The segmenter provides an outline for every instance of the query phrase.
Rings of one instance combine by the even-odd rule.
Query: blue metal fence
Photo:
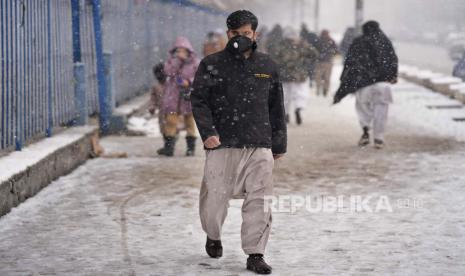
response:
[[[51,130],[54,125],[66,124],[72,119],[74,104],[73,100],[72,75],[71,37],[69,32],[70,12],[69,1],[49,0],[45,1],[31,0],[0,0],[1,40],[1,113],[1,149],[12,147],[20,150],[24,142],[36,137],[51,134]]]
[[[73,66],[76,61],[76,51],[73,58],[73,41],[75,50],[79,45],[79,56],[85,67],[85,84],[89,116],[99,112],[99,85],[103,80],[98,77],[98,68],[95,29],[94,4],[101,2],[100,17],[103,35],[103,51],[112,53],[113,79],[112,87],[117,105],[146,90],[153,81],[151,69],[157,62],[166,58],[168,50],[177,35],[184,35],[190,39],[196,49],[200,50],[201,44],[207,31],[224,26],[225,14],[184,0],[44,0],[0,0],[0,52],[1,58],[0,97],[0,153],[13,149],[20,150],[24,144],[41,137],[52,135],[53,129],[62,126],[69,125],[76,117],[77,110],[74,87]],[[79,12],[79,33],[73,37],[72,12]]]

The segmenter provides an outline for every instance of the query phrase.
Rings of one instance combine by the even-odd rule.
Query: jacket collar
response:
[[[254,60],[256,56],[256,47],[255,49],[253,48],[251,53],[249,57],[247,58],[242,54],[238,55],[238,54],[233,53],[227,49],[224,49],[225,52],[231,57],[235,60],[248,61]]]

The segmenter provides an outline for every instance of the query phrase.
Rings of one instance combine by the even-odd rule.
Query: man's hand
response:
[[[221,145],[221,143],[219,139],[219,136],[210,136],[205,140],[204,144],[207,149],[212,149],[217,147]]]
[[[273,154],[274,161],[275,160],[277,160],[283,157],[285,155],[283,154]]]

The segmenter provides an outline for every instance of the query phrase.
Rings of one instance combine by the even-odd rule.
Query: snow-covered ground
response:
[[[465,156],[464,134],[465,122],[454,122],[452,118],[465,116],[465,109],[431,109],[427,106],[457,104],[446,98],[409,83],[400,83],[395,88],[395,102],[391,108],[387,144],[385,150],[359,149],[356,145],[360,132],[355,113],[353,97],[346,98],[340,105],[330,106],[331,99],[311,96],[302,127],[289,125],[289,151],[284,159],[276,162],[275,177],[275,192],[277,196],[309,196],[313,199],[342,196],[383,197],[388,199],[393,211],[367,212],[310,212],[302,208],[293,213],[275,212],[271,236],[266,255],[275,275],[462,275],[465,270],[465,222],[463,215],[465,204],[465,175],[463,171]],[[136,137],[110,136],[101,141],[107,153],[126,151],[128,158],[91,160],[71,174],[57,180],[39,194],[0,219],[0,275],[253,275],[245,270],[245,256],[240,248],[241,200],[233,200],[223,230],[224,257],[218,260],[209,258],[204,251],[205,236],[201,229],[197,211],[199,190],[204,158],[200,149],[194,158],[183,157],[185,140],[179,139],[175,158],[158,158],[155,152],[161,141],[158,137]]]
[[[0,157],[0,183],[7,181],[19,173],[26,170],[29,167],[37,163],[52,154],[52,153],[78,141],[87,135],[95,131],[97,127],[93,126],[84,126],[80,127],[75,127],[67,129],[49,138],[37,142],[27,146],[20,151],[15,151]]]
[[[161,137],[161,133],[159,128],[158,119],[156,116],[151,116],[146,110],[145,114],[139,114],[135,116],[130,117],[128,121],[128,130],[131,131],[138,133],[136,132],[141,132],[145,134],[146,136],[151,137]]]

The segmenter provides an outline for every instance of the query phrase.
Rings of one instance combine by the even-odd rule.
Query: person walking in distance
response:
[[[212,54],[220,51],[224,49],[226,44],[226,40],[224,36],[224,32],[221,31],[221,29],[217,29],[208,33],[204,42],[203,47],[203,56],[205,57]]]
[[[369,21],[363,25],[363,34],[354,40],[348,51],[343,70],[340,87],[334,97],[333,103],[335,104],[341,101],[347,94],[356,93],[356,109],[363,132],[362,136],[359,141],[359,146],[363,147],[369,145],[370,141],[369,131],[373,129],[374,140],[375,148],[380,149],[384,147],[384,135],[388,112],[389,105],[392,101],[391,84],[397,83],[398,71],[398,58],[391,42],[380,28],[379,23],[375,21]]]
[[[291,110],[293,107],[297,125],[301,125],[303,120],[301,111],[306,108],[309,95],[308,89],[306,85],[308,78],[308,68],[312,66],[316,61],[318,54],[317,50],[311,46],[305,41],[300,38],[298,33],[291,28],[286,28],[284,32],[284,38],[279,51],[275,58],[280,68],[280,75],[283,85],[286,116],[286,121],[289,122]]]
[[[310,46],[318,51],[319,43],[319,36],[315,33],[311,31],[307,28],[306,24],[302,24],[300,34],[301,39],[309,44]],[[316,62],[312,63],[311,63],[308,69],[309,83],[312,89],[315,77]]]
[[[265,261],[263,256],[270,232],[271,222],[271,211],[265,203],[265,197],[272,194],[272,172],[275,160],[283,157],[287,147],[287,134],[283,101],[283,93],[277,66],[267,55],[256,51],[256,44],[258,20],[254,14],[245,10],[238,10],[227,17],[227,34],[229,40],[225,50],[207,57],[201,61],[193,84],[192,101],[194,117],[206,150],[206,160],[200,194],[199,210],[202,227],[207,236],[205,248],[211,258],[220,258],[223,253],[221,229],[226,216],[230,198],[243,198],[241,236],[243,252],[249,256],[246,263],[246,268],[259,274],[270,274],[272,269]]]
[[[338,52],[337,46],[333,39],[331,38],[328,30],[323,30],[320,37],[317,48],[319,53],[318,63],[316,64],[315,78],[317,93],[317,95],[324,94],[322,95],[326,97],[329,91],[334,58]]]
[[[164,118],[162,109],[161,101],[163,97],[164,88],[166,81],[166,76],[164,72],[164,64],[162,62],[153,67],[153,73],[157,82],[152,86],[151,90],[151,94],[149,108],[149,112],[151,115],[155,115],[155,113],[158,113],[158,117],[159,129],[160,133],[164,135],[165,121],[164,123],[165,118]]]

